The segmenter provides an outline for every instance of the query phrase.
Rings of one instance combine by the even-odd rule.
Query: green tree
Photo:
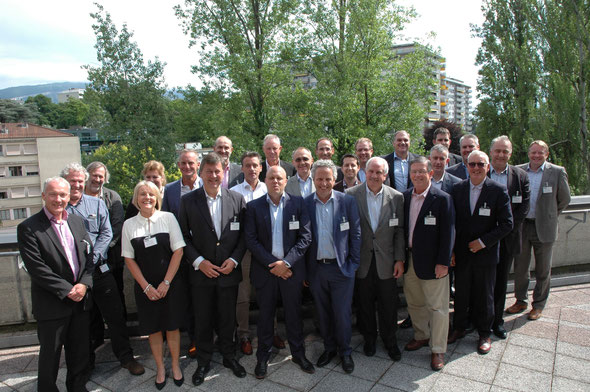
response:
[[[86,126],[88,122],[88,118],[90,111],[89,105],[83,101],[78,99],[69,99],[67,102],[58,104],[55,127],[62,129],[67,129],[73,126]]]
[[[26,122],[39,123],[39,119],[40,115],[36,105],[29,103],[22,104],[12,100],[6,99],[0,99],[0,122],[3,123]]]
[[[52,102],[51,98],[48,97],[42,94],[37,95],[32,97],[28,97],[24,103],[36,105],[37,109],[39,113],[39,125],[50,127],[55,127],[59,116],[59,109],[58,105]]]

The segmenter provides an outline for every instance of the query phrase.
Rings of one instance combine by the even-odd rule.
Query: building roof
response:
[[[0,123],[0,139],[9,139],[32,138],[61,137],[70,137],[74,136],[68,133],[37,125],[29,123]]]

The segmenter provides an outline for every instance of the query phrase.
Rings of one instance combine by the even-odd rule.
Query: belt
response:
[[[336,263],[337,261],[337,259],[319,259],[316,261],[320,264],[329,264]]]

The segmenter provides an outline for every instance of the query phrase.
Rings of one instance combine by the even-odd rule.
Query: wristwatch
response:
[[[168,286],[170,286],[170,282],[168,280],[164,280],[164,284]]]

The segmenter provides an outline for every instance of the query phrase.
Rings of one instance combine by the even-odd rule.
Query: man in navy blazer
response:
[[[260,175],[260,180],[264,182],[268,169],[273,166],[281,166],[285,171],[288,179],[296,174],[295,167],[291,164],[280,159],[280,154],[282,150],[280,139],[277,135],[269,134],[265,136],[263,143],[263,151],[266,159],[262,164],[262,169]]]
[[[431,162],[422,156],[410,163],[410,174],[414,189],[408,189],[404,194],[404,213],[407,223],[404,227],[406,242],[408,246],[404,287],[409,313],[413,321],[414,337],[405,347],[406,351],[413,351],[430,344],[431,354],[431,368],[436,371],[441,370],[444,366],[444,357],[447,347],[449,301],[449,281],[448,272],[454,239],[455,221],[454,208],[450,195],[432,186],[431,178],[433,174]]]
[[[410,136],[408,132],[404,131],[399,131],[395,133],[393,142],[394,152],[383,157],[387,162],[389,166],[389,185],[400,192],[404,192],[411,184],[409,173],[409,162],[418,157],[419,155],[409,152],[410,144]],[[398,165],[394,164],[398,161]]]
[[[314,163],[312,171],[316,192],[305,198],[305,204],[311,220],[312,242],[307,254],[307,277],[317,308],[320,324],[320,332],[324,341],[324,352],[318,360],[317,366],[322,367],[328,364],[337,352],[342,359],[342,367],[346,373],[351,373],[355,367],[351,355],[352,350],[350,344],[352,324],[352,302],[355,274],[360,262],[360,218],[355,198],[333,190],[337,174],[337,168],[331,160],[319,160]]]
[[[522,226],[529,209],[530,199],[530,182],[526,172],[519,168],[508,164],[512,151],[512,144],[507,136],[500,136],[492,140],[490,149],[491,167],[488,176],[494,180],[506,186],[510,199],[514,223],[513,230],[501,240],[500,249],[500,257],[496,272],[496,283],[494,291],[495,314],[493,326],[493,333],[501,339],[507,338],[507,332],[503,326],[504,322],[503,318],[506,296],[508,277],[514,256],[521,253],[521,242]]]
[[[450,194],[454,185],[455,184],[461,181],[461,179],[445,171],[445,169],[449,160],[449,151],[443,144],[436,144],[431,148],[429,157],[432,167],[433,172],[431,180],[432,186],[449,194]]]
[[[455,270],[456,288],[453,330],[447,342],[452,343],[465,335],[465,329],[468,319],[468,310],[470,311],[479,334],[478,349],[479,354],[487,354],[491,348],[490,336],[494,317],[494,289],[497,265],[499,261],[500,240],[511,232],[513,225],[513,218],[510,206],[510,200],[506,188],[486,176],[489,166],[489,157],[483,152],[476,150],[468,156],[469,178],[455,185],[451,194],[456,212],[456,222],[462,222],[456,226],[455,257]]]
[[[302,287],[306,272],[305,253],[311,241],[310,223],[308,214],[301,197],[293,196],[283,192],[287,182],[287,175],[281,166],[271,166],[265,178],[268,194],[248,203],[246,212],[245,227],[246,244],[252,255],[250,274],[252,283],[255,287],[257,300],[260,312],[257,324],[258,345],[255,372],[256,378],[261,379],[266,376],[269,357],[273,342],[275,311],[280,297],[284,307],[287,336],[292,356],[292,361],[307,373],[313,373],[315,369],[305,356],[305,352],[301,312],[301,299]]]
[[[447,168],[446,171],[451,174],[463,180],[469,178],[469,172],[467,168],[467,164],[469,155],[472,151],[480,149],[479,142],[477,136],[472,134],[464,134],[460,139],[460,150],[463,161],[456,164]]]
[[[172,212],[178,220],[179,218],[179,210],[181,197],[189,192],[202,186],[202,182],[198,175],[200,163],[198,157],[198,151],[191,149],[183,149],[178,158],[177,165],[182,174],[182,178],[166,185],[165,188],[162,204],[162,211]]]

